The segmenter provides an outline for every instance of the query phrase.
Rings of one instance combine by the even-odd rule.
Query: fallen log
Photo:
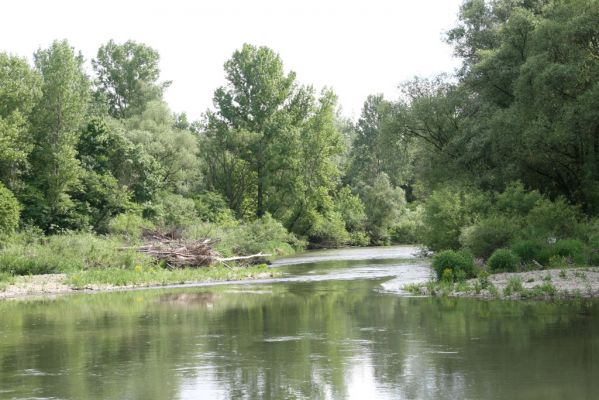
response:
[[[263,254],[262,252],[252,255],[244,256],[240,256],[224,258],[217,258],[218,263],[219,262],[224,262],[235,261],[244,260],[261,257],[264,258],[272,256],[272,254]]]

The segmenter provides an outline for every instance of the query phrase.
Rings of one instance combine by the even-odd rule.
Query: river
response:
[[[521,302],[442,298],[411,297],[400,290],[403,283],[427,280],[430,274],[425,260],[418,259],[410,246],[311,252],[275,262],[273,266],[284,273],[280,279],[247,283],[62,296],[54,298],[0,302],[0,399],[478,399],[599,399],[599,304],[595,302]]]

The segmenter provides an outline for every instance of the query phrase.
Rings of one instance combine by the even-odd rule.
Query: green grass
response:
[[[77,233],[44,237],[31,243],[21,242],[7,243],[0,251],[0,273],[7,273],[11,275],[34,275],[50,273],[67,273],[81,270],[113,268],[130,269],[137,265],[147,267],[155,262],[148,256],[137,252],[133,249],[124,249],[127,245],[123,240],[115,236],[99,236],[88,233]]]
[[[247,267],[227,267],[223,265],[215,265],[210,267],[169,270],[154,266],[149,268],[139,265],[132,269],[108,268],[74,272],[68,275],[66,283],[79,289],[95,285],[122,286],[146,286],[176,284],[195,282],[205,282],[250,279],[262,276],[275,276],[279,274],[264,264]]]

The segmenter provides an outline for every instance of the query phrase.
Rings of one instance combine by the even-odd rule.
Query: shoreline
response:
[[[489,275],[485,278],[476,278],[454,283],[431,281],[424,283],[406,285],[401,289],[415,295],[438,296],[484,299],[515,300],[543,300],[564,299],[599,298],[599,267],[574,267],[570,268],[537,270],[521,272],[508,272]]]
[[[278,277],[280,273],[274,271],[263,271],[250,275],[232,278],[181,281],[163,282],[147,282],[136,284],[119,285],[100,283],[92,283],[79,287],[69,283],[70,276],[64,273],[23,276],[15,277],[15,282],[7,285],[0,292],[0,301],[20,299],[42,298],[54,298],[58,296],[81,293],[89,294],[164,288],[177,288],[209,286],[231,283],[258,282],[265,281]]]

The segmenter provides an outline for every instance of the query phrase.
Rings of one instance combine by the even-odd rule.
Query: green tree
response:
[[[19,221],[21,206],[11,191],[8,189],[0,182],[0,234],[7,233],[12,233],[17,228]]]
[[[29,132],[30,127],[29,120],[33,108],[41,96],[41,79],[38,73],[31,68],[25,59],[12,56],[5,53],[0,53],[0,181],[13,190],[18,189],[20,178],[27,169],[27,158],[33,147],[32,141]]]
[[[228,150],[241,159],[255,175],[255,213],[260,218],[266,211],[265,201],[268,179],[274,171],[270,170],[271,153],[274,147],[281,144],[281,138],[286,132],[281,126],[282,120],[290,120],[284,114],[294,104],[295,76],[293,72],[285,73],[281,59],[275,52],[268,48],[245,44],[241,50],[235,51],[231,59],[225,63],[224,68],[228,84],[216,90],[214,96],[215,112],[208,115],[210,133]],[[234,193],[229,193],[229,198],[235,197]],[[247,190],[251,188],[244,187],[240,190]]]
[[[170,85],[170,81],[158,83],[160,73],[159,64],[160,57],[158,52],[150,47],[130,40],[122,44],[118,44],[111,40],[98,50],[97,58],[91,61],[93,68],[97,75],[97,85],[99,93],[106,97],[109,107],[109,111],[112,116],[118,118],[128,117],[142,112],[149,101],[161,99],[165,89]]]
[[[30,157],[32,168],[29,179],[31,185],[26,200],[25,216],[32,219],[47,230],[51,224],[68,227],[78,223],[72,219],[73,203],[69,192],[78,184],[81,171],[75,148],[79,138],[79,131],[84,121],[90,97],[90,85],[83,66],[83,56],[75,53],[66,40],[53,42],[49,48],[37,51],[34,56],[36,69],[42,76],[42,96],[32,111],[32,129],[35,145]]]

